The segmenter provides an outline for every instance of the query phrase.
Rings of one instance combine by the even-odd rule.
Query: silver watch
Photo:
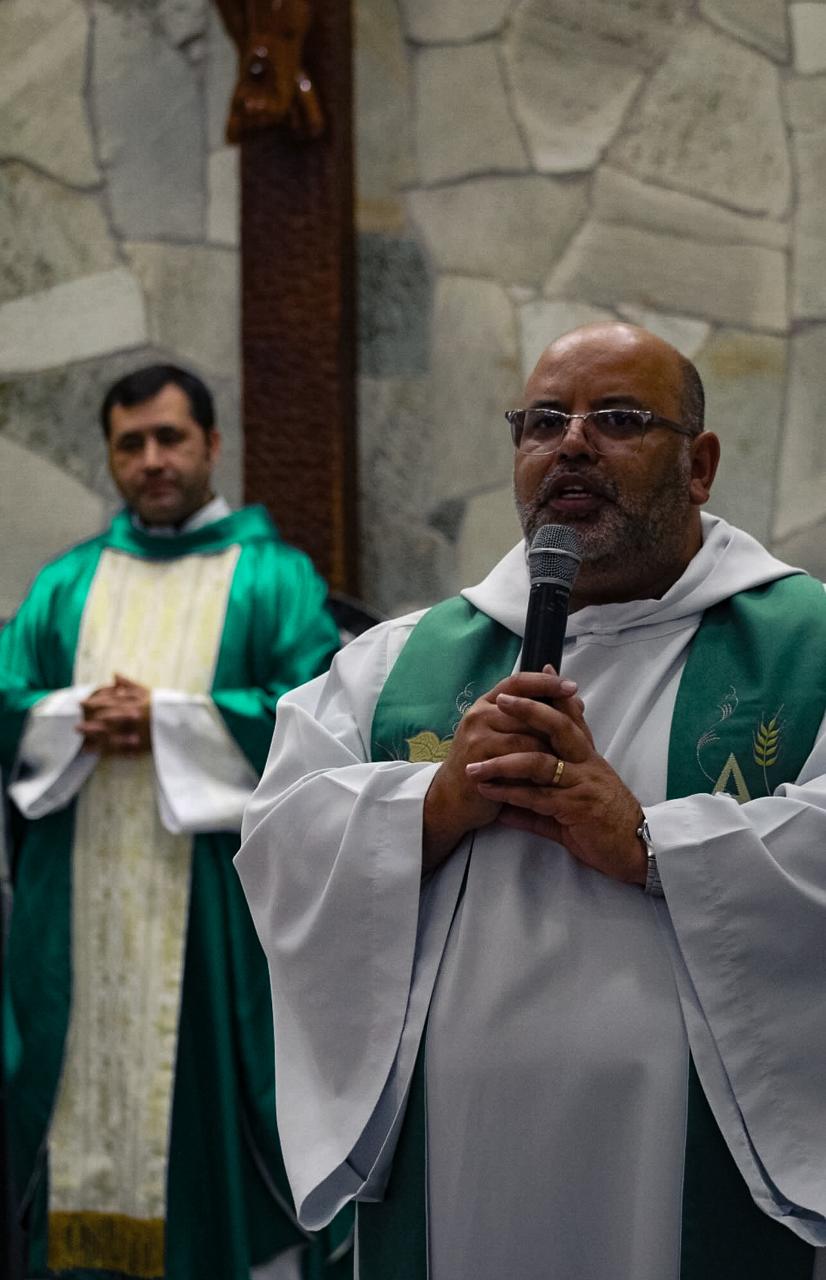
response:
[[[645,846],[647,857],[647,869],[644,891],[648,896],[665,897],[657,866],[656,855],[654,850],[650,831],[646,817],[643,812],[641,822],[635,833],[637,837]]]

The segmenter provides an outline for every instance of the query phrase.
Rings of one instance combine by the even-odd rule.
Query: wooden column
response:
[[[245,497],[268,506],[285,539],[305,549],[335,590],[358,594],[355,431],[356,409],[355,290],[352,137],[352,39],[349,0],[269,0],[220,0],[220,9],[241,51],[240,75],[227,134],[241,145],[242,334]]]

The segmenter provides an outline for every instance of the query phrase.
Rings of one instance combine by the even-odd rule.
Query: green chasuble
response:
[[[248,1280],[250,1267],[296,1245],[307,1244],[306,1275],[344,1277],[348,1264],[325,1268],[325,1257],[342,1241],[339,1223],[329,1239],[311,1237],[296,1224],[275,1128],[272,1026],[267,970],[231,860],[239,844],[234,832],[176,836],[162,830],[152,803],[137,806],[133,796],[153,796],[152,760],[146,757],[102,759],[74,801],[33,822],[12,810],[14,901],[4,997],[3,1041],[15,1181],[30,1244],[29,1276],[164,1275],[170,1280]],[[77,547],[43,569],[17,615],[0,636],[0,763],[11,772],[29,713],[46,694],[82,683],[110,683],[124,654],[135,660],[126,676],[175,670],[181,679],[154,685],[210,695],[223,723],[256,773],[264,768],[279,695],[324,670],[337,645],[337,631],[324,607],[325,589],[305,555],[282,543],[263,508],[249,508],[177,537],[161,538],[138,531],[124,511],[101,536]],[[102,1024],[95,1010],[119,1009],[106,980],[124,982],[127,1021],[136,1021],[140,1001],[149,1005],[147,1063],[126,1064],[137,1085],[146,1071],[147,1154],[126,1190],[151,1208],[137,1215],[117,1211],[118,1179],[93,1172],[89,1184],[101,1188],[102,1205],[72,1202],[73,1151],[85,1102],[76,1080],[97,1080],[97,1115],[113,1116],[112,1132],[93,1138],[91,1150],[110,1148],[115,1168],[132,1168],[122,1148],[129,1138],[139,1155],[144,1134],[116,1124],[120,1099],[106,1098],[107,1063],[116,1059],[122,1035],[116,1016]],[[129,957],[130,932],[139,926],[144,948],[122,975],[82,972],[85,958],[106,955],[107,938],[83,937],[86,883],[99,911],[88,918],[102,935],[111,916],[112,953]],[[107,884],[107,831],[91,819],[109,813],[126,853],[114,891]],[[150,897],[140,897],[153,852],[160,869]]]
[[[826,706],[826,672],[817,638],[826,633],[826,600],[821,583],[796,574],[740,594],[708,610],[693,641],[678,690],[669,745],[668,799],[704,792],[727,792],[741,802],[764,795],[798,775],[813,745]],[[443,760],[462,709],[462,689],[488,689],[512,672],[520,647],[520,639],[460,597],[434,607],[420,620],[388,677],[374,714],[371,758],[384,759],[388,742],[401,759]],[[680,1280],[811,1280],[816,1250],[757,1208],[713,1118],[694,1067],[689,1063]],[[357,1231],[360,1280],[428,1280],[426,1037],[425,1030],[411,1085],[406,1114],[383,1201],[357,1205]],[[707,686],[736,689],[740,715],[724,706],[713,740],[725,765],[719,776],[706,774],[701,747],[708,736]],[[813,643],[799,646],[800,627]],[[781,721],[794,727],[794,734],[781,734]],[[549,1277],[553,1268],[553,1251],[549,1241]],[[794,617],[796,628],[782,625]]]

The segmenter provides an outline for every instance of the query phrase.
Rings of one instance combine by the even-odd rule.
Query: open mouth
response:
[[[546,505],[556,513],[577,516],[586,516],[601,510],[604,505],[612,499],[603,487],[589,477],[569,474],[557,476],[547,485]]]

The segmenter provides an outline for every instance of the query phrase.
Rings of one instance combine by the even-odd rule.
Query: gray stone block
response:
[[[455,591],[480,582],[500,559],[523,537],[515,507],[512,483],[496,489],[476,495],[468,501],[457,550]]]
[[[696,360],[706,391],[706,426],[719,435],[721,442],[721,461],[708,509],[746,530],[765,543],[771,535],[777,449],[783,415],[787,362],[787,344],[785,339],[732,330],[723,330],[715,333]]]
[[[240,242],[240,186],[239,171],[240,153],[238,148],[228,146],[211,153],[208,159],[208,190],[207,235],[211,243],[237,248]]]
[[[203,123],[197,70],[167,40],[140,10],[122,12],[100,7],[95,20],[92,95],[102,161],[106,168],[113,219],[120,234],[129,239],[203,239],[205,226],[206,200]]]
[[[611,163],[640,179],[715,200],[745,212],[780,217],[786,215],[791,199],[791,170],[780,102],[778,70],[767,58],[712,30],[697,27],[688,31],[675,45],[663,65],[654,74],[640,102],[610,154]]]
[[[117,253],[97,195],[78,192],[34,172],[22,164],[12,162],[0,167],[0,302],[55,285],[115,266]]]
[[[240,361],[239,257],[235,251],[217,246],[182,246],[147,243],[137,243],[124,246],[134,270],[142,283],[147,301],[150,341],[177,353],[181,360],[193,362],[219,376],[238,380]]]
[[[584,182],[530,176],[507,178],[476,178],[459,184],[414,192],[408,198],[408,207],[439,270],[457,274],[486,276],[507,283],[540,284],[587,214],[587,194]]]
[[[545,286],[546,297],[580,299],[610,307],[631,303],[654,309],[763,330],[784,331],[787,324],[786,282],[787,272],[786,254],[778,250],[752,245],[716,245],[614,225],[593,222],[579,233]]]
[[[359,237],[358,260],[359,361],[361,375],[368,377],[406,377],[426,372],[429,364],[429,329],[431,306],[431,285],[428,267],[416,240],[366,232]]]
[[[541,354],[548,345],[563,335],[580,326],[598,322],[615,320],[616,316],[610,311],[571,301],[548,301],[539,299],[529,301],[518,308],[522,380],[526,382],[536,365]]]
[[[701,0],[700,10],[703,15],[730,34],[753,45],[774,59],[785,62],[789,55],[789,41],[786,0]]]
[[[462,47],[431,49],[422,49],[416,57],[415,70],[417,112],[416,121],[418,164],[421,180],[428,185],[480,173],[517,172],[528,170],[528,158],[510,112],[498,59],[496,42],[489,41]]]
[[[673,346],[688,358],[693,360],[703,348],[711,332],[711,324],[688,317],[664,313],[633,305],[621,305],[618,309],[619,314],[625,319],[655,334]]]
[[[798,71],[804,74],[818,73],[826,71],[826,6],[822,0],[811,2],[807,1],[789,4],[789,15],[792,29],[795,66]]]
[[[826,324],[818,324],[791,337],[790,368],[785,426],[778,456],[778,480],[773,534],[775,542],[781,543],[826,518],[826,434],[823,427],[823,407],[826,402]]]
[[[178,46],[182,46],[202,36],[206,27],[206,0],[159,0],[158,13],[163,28],[171,42]]]
[[[826,76],[790,77],[785,83],[785,100],[787,121],[794,130],[809,131],[826,128]]]
[[[826,519],[817,521],[807,528],[785,539],[774,541],[771,545],[771,552],[785,562],[803,569],[819,580],[826,581]]]
[[[207,21],[205,72],[205,85],[208,147],[212,151],[225,145],[225,132],[238,72],[238,53],[224,26],[216,8],[210,3]]]
[[[423,43],[434,43],[475,40],[495,33],[502,27],[513,4],[513,0],[475,0],[471,5],[464,0],[399,0],[406,34],[409,39]]]
[[[0,158],[18,158],[66,182],[81,187],[95,186],[99,179],[83,97],[85,77],[88,18],[85,6],[78,0],[6,0],[0,7]]]
[[[797,133],[793,138],[797,164],[798,202],[794,220],[794,242],[792,312],[795,318],[812,319],[826,318],[826,198],[826,126],[819,131]]]
[[[514,306],[503,288],[495,283],[450,276],[439,280],[435,297],[433,333],[433,416],[440,445],[440,463],[432,478],[432,499],[436,504],[447,498],[461,497],[506,484],[512,468],[512,448],[504,412],[518,402],[522,387]]]
[[[397,9],[382,0],[357,0],[355,7],[355,119],[357,222],[361,231],[399,231],[403,229],[404,215],[399,190],[415,179],[412,99],[414,94]]]

